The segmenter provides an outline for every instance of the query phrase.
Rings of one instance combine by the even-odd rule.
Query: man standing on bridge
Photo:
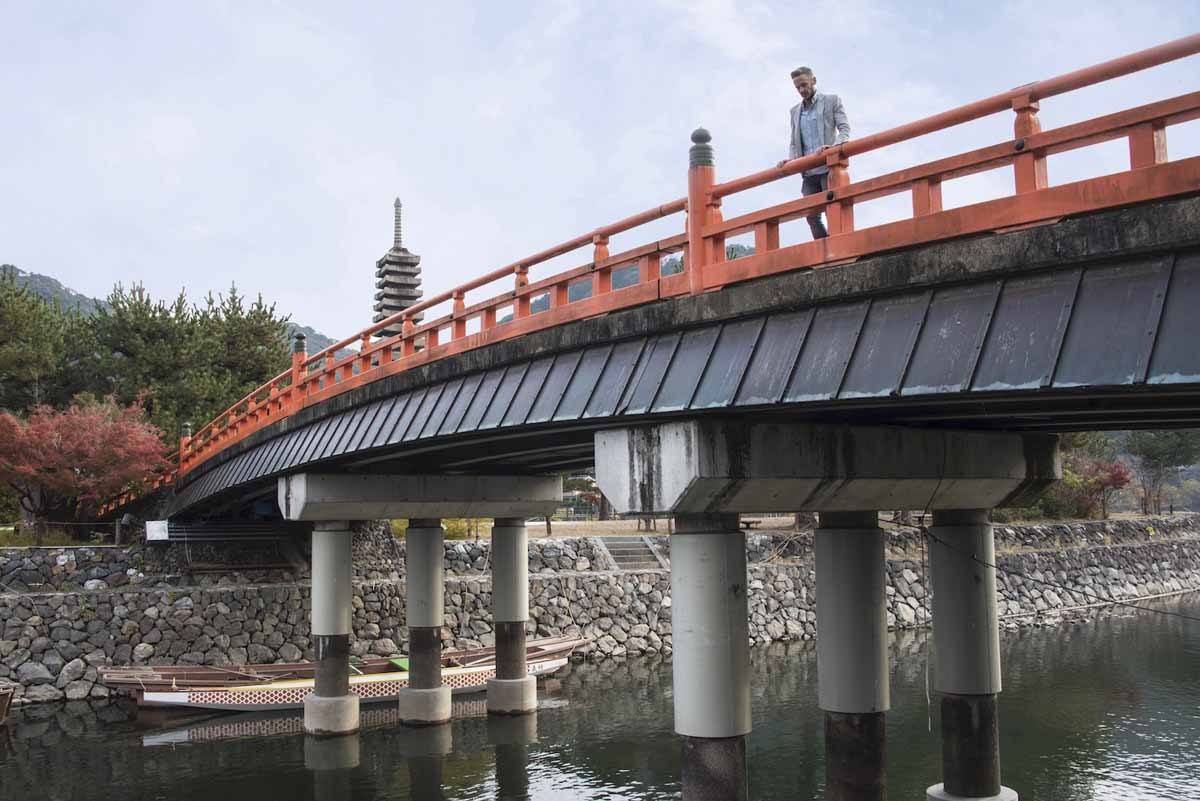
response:
[[[816,78],[811,68],[802,65],[791,72],[792,81],[803,101],[790,109],[791,133],[788,159],[778,162],[780,167],[794,159],[816,153],[841,144],[849,139],[850,128],[844,107],[838,95],[818,93],[816,89]],[[828,167],[822,164],[804,171],[801,191],[804,196],[828,191]],[[814,239],[825,238],[828,234],[819,211],[807,218]]]

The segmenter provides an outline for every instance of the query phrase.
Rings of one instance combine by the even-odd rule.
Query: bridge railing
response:
[[[1200,51],[1200,35],[1194,35],[1049,79],[1023,86],[953,109],[718,185],[713,170],[693,167],[689,173],[689,207],[705,202],[703,234],[695,234],[689,244],[705,258],[689,281],[693,291],[703,291],[777,271],[765,254],[779,249],[778,224],[825,211],[828,217],[830,237],[804,249],[787,249],[808,263],[790,265],[790,269],[846,259],[899,246],[1031,222],[1111,204],[1091,194],[1092,186],[1080,181],[1073,201],[1064,190],[1055,199],[1020,197],[1049,188],[1046,157],[1123,137],[1129,140],[1130,171],[1164,164],[1167,160],[1165,127],[1198,118],[1195,93],[1043,132],[1038,116],[1041,100],[1195,54]],[[849,158],[1009,110],[1015,113],[1013,140],[853,184],[848,173]],[[982,203],[939,221],[940,225],[913,222],[942,212],[942,182],[1010,165],[1013,169],[1016,201],[1001,205]],[[828,191],[724,221],[720,213],[721,199],[820,166],[829,168]],[[870,229],[872,235],[837,239],[855,232],[854,205],[903,192],[912,193],[912,220]],[[739,263],[737,271],[716,273],[705,268],[725,261],[724,238],[754,230],[756,257]]]
[[[1167,164],[1166,127],[1200,117],[1200,91],[1043,132],[1037,117],[1039,100],[1200,52],[1200,34],[1081,70],[1032,84],[724,183],[717,183],[708,133],[700,129],[693,136],[687,196],[597,229],[507,265],[423,301],[314,354],[294,353],[291,367],[234,404],[194,434],[181,437],[177,472],[182,475],[234,442],[303,408],[378,379],[471,349],[560,324],[679,295],[699,293],[781,271],[844,263],[869,253],[975,233],[1050,221],[1068,214],[1200,191],[1200,157]],[[849,179],[849,158],[1007,110],[1015,114],[1013,139],[855,183]],[[1129,170],[1052,188],[1047,180],[1046,157],[1118,138],[1129,141]],[[722,199],[821,165],[830,167],[829,192],[792,200],[725,220],[720,211]],[[1012,169],[1014,193],[1009,196],[944,211],[940,188],[945,181],[998,167]],[[611,255],[610,238],[681,211],[687,213],[686,232]],[[859,230],[854,223],[855,204],[900,193],[911,193],[912,217]],[[780,247],[779,225],[823,211],[829,218],[829,238]],[[593,248],[585,264],[531,283],[530,269],[589,245]],[[725,239],[753,231],[755,254],[727,262]],[[468,305],[467,294],[502,280],[513,280],[513,289]],[[663,256],[682,253],[682,272],[662,275]],[[449,310],[418,323],[418,316],[449,304]],[[356,344],[359,351],[339,358],[337,353]],[[402,331],[394,336],[378,336],[398,324]]]

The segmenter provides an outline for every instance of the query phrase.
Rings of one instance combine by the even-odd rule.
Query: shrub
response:
[[[459,540],[475,538],[489,531],[491,527],[491,519],[483,518],[448,518],[442,520],[445,539],[450,540]],[[398,539],[403,539],[407,530],[408,520],[391,520],[390,524],[392,536]]]

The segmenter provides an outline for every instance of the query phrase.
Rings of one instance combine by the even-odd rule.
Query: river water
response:
[[[61,704],[18,710],[0,733],[0,800],[148,799],[214,801],[293,799],[538,799],[677,799],[680,750],[671,726],[670,662],[644,658],[576,666],[543,686],[537,721],[488,721],[479,700],[458,703],[448,741],[427,730],[407,731],[395,726],[391,708],[364,707],[365,730],[353,738],[307,744],[295,717],[227,716],[168,721],[140,718],[128,704]],[[1171,800],[1200,797],[1200,623],[1156,614],[1092,618],[1002,634],[1004,685],[1000,706],[1002,779],[1026,801]],[[748,744],[751,796],[756,799],[813,799],[822,798],[822,716],[816,705],[816,657],[812,643],[774,645],[753,650],[753,731]],[[921,634],[906,633],[893,641],[892,710],[888,717],[890,799],[920,801],[926,786],[939,780],[938,721],[929,717],[925,691],[925,641]],[[1159,605],[1162,609],[1200,617],[1200,597]]]

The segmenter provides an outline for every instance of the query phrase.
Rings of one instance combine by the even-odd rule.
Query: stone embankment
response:
[[[98,666],[117,664],[245,664],[311,658],[304,545],[296,543],[294,553],[260,554],[257,563],[238,553],[241,564],[268,564],[266,556],[300,565],[242,572],[232,564],[199,575],[173,551],[142,545],[127,549],[60,548],[0,550],[0,663],[0,682],[15,682],[23,702],[107,697],[108,691],[96,682]],[[1006,626],[1022,625],[1112,600],[1131,600],[1200,589],[1200,517],[1044,526],[997,526],[1000,610]],[[530,633],[538,636],[585,635],[594,639],[583,651],[597,657],[671,652],[671,598],[668,570],[617,571],[599,539],[579,538],[530,541]],[[755,643],[816,637],[815,580],[808,534],[760,533],[748,540],[750,636]],[[405,649],[403,546],[378,528],[357,534],[352,653],[389,655]],[[442,637],[446,647],[469,647],[493,643],[488,541],[447,541],[446,619]],[[915,542],[905,533],[893,535],[887,568],[888,623],[897,630],[923,626],[928,617],[927,577]],[[200,555],[210,564],[220,556],[212,545]],[[669,553],[665,536],[654,543],[662,554]]]

